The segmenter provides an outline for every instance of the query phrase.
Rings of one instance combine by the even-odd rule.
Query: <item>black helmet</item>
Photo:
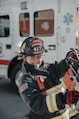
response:
[[[24,40],[21,46],[20,50],[20,54],[28,56],[41,55],[45,52],[47,52],[47,50],[45,50],[43,42],[41,39],[34,37],[28,37],[28,38]]]

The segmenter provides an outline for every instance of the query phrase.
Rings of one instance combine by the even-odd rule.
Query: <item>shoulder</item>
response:
[[[35,77],[30,74],[26,72],[21,71],[19,72],[18,73],[16,77],[16,83],[17,87],[19,87],[26,82],[28,83],[32,83],[32,82],[34,78]]]

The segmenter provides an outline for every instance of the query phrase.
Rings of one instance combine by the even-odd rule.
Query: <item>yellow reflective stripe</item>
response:
[[[72,117],[78,114],[79,114],[79,111],[75,109],[74,109],[71,107],[67,108],[69,109],[69,117]]]
[[[52,97],[52,102],[54,110],[54,111],[58,111],[58,109],[56,101],[56,94],[53,94]]]
[[[72,110],[71,112],[70,110],[69,117],[72,117],[78,114],[79,114],[78,110]]]
[[[51,118],[49,119],[68,119],[78,114],[79,114],[78,110],[74,110],[71,108],[70,108],[66,110],[67,111],[62,114],[58,116]],[[70,112],[69,113],[69,111],[70,111]]]
[[[51,119],[62,119],[61,116],[56,116],[58,117],[50,118]]]
[[[49,112],[53,112],[58,111],[58,108],[56,102],[56,94],[61,93],[59,92],[63,92],[63,89],[65,92],[64,86],[63,88],[62,84],[59,84],[59,85],[52,87],[54,88],[49,89],[46,91],[48,95],[46,97],[46,102]]]
[[[57,90],[57,89],[61,87],[61,84],[55,86],[54,87],[47,90],[47,93],[53,92]]]
[[[57,85],[52,88],[51,88],[46,91],[48,93],[54,93],[52,92],[56,93],[65,92],[65,88],[63,87],[62,83],[58,85]]]
[[[64,113],[58,116],[57,116],[49,119],[69,119],[69,110],[66,110]]]
[[[62,114],[61,115],[62,118],[60,119],[69,119],[69,110],[68,109]]]
[[[46,102],[48,109],[49,112],[52,112],[52,108],[50,104],[49,95],[47,95],[46,98]]]
[[[46,102],[48,109],[48,111],[52,113],[52,112],[57,111],[58,111],[58,110],[56,102],[56,94],[52,93],[54,94],[48,94],[46,97]]]

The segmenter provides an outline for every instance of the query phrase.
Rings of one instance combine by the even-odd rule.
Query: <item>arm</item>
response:
[[[53,64],[50,64],[48,67],[49,75],[53,80],[55,76],[57,79],[57,80],[62,77],[63,77],[67,70],[68,70],[69,66],[67,64],[65,59],[64,58],[61,62]]]
[[[48,110],[46,104],[46,95],[43,95],[38,88],[37,84],[34,78],[34,77],[29,76],[25,75],[26,76],[23,76],[20,82],[19,91],[22,98],[28,107],[34,112],[39,114],[43,114],[48,112]]]
[[[34,111],[36,113],[41,114],[52,113],[59,110],[59,109],[64,107],[62,105],[63,102],[61,98],[59,96],[60,100],[59,98],[58,102],[56,102],[57,97],[58,98],[57,94],[56,94],[52,92],[54,94],[52,95],[51,95],[49,90],[49,93],[46,95],[41,94],[40,90],[39,90],[35,81],[35,80],[30,77],[26,77],[26,75],[23,80],[22,78],[22,83],[19,88],[20,93],[22,97],[25,101],[26,104],[28,102],[27,99],[29,100],[29,105],[32,111]],[[59,101],[61,100],[61,105]],[[50,106],[52,104],[51,108],[50,110]]]
[[[65,73],[66,73],[69,68],[69,67],[66,62],[66,59],[61,60],[57,65],[56,63],[56,68],[59,78],[63,77]]]
[[[62,93],[61,94],[59,89],[63,88],[62,87],[62,85],[58,85],[50,89],[48,90],[50,91],[46,91],[47,93],[47,95],[43,95],[38,88],[36,83],[35,80],[30,77],[26,76],[28,77],[24,76],[20,82],[19,88],[20,94],[22,98],[26,104],[31,110],[37,114],[42,115],[42,114],[46,114],[46,113],[50,115],[50,114],[60,110],[61,109],[65,108],[66,99],[69,99],[68,93],[69,94],[68,92],[67,94],[68,98]],[[76,103],[74,101],[73,103],[73,99],[75,98],[70,98],[72,99],[69,101],[68,100],[68,104]],[[72,95],[72,97],[75,97],[73,95]]]

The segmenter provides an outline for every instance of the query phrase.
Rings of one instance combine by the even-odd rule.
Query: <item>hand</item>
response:
[[[68,105],[72,104],[76,104],[78,101],[79,97],[79,93],[76,91],[70,91],[68,89],[65,95],[66,97],[65,96],[66,102],[66,104],[70,104]]]

